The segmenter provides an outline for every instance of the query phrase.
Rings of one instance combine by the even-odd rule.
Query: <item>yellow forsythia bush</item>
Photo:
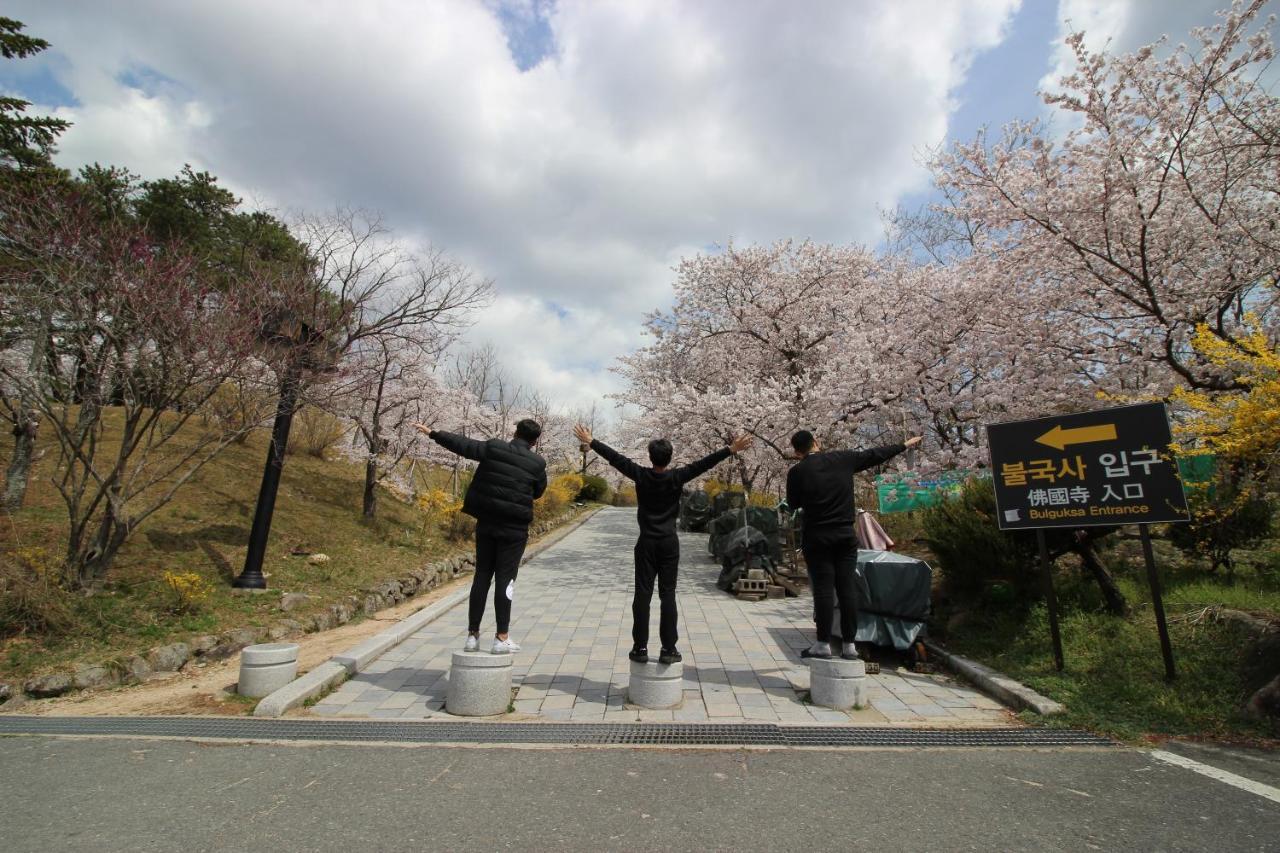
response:
[[[454,514],[458,512],[462,505],[462,499],[453,496],[450,492],[440,488],[434,488],[421,493],[418,497],[416,502],[419,509],[424,515],[427,522],[448,522]]]
[[[176,613],[193,613],[210,595],[213,589],[212,584],[200,575],[193,572],[176,572],[164,571],[162,578],[171,595],[171,610]]]
[[[1180,388],[1174,391],[1173,400],[1189,410],[1189,415],[1175,426],[1175,450],[1187,454],[1199,452],[1215,454],[1263,471],[1277,465],[1280,442],[1280,348],[1273,344],[1257,318],[1251,315],[1247,318],[1245,331],[1233,342],[1224,341],[1203,324],[1197,329],[1192,341],[1195,352],[1239,384],[1241,389],[1227,394]]]
[[[535,518],[542,519],[553,517],[563,511],[576,497],[584,485],[583,477],[575,473],[567,473],[556,476],[550,481],[544,494],[534,505]]]

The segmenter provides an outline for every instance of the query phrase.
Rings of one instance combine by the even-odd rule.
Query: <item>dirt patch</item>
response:
[[[238,675],[239,659],[237,655],[227,660],[205,665],[190,665],[181,672],[158,675],[142,684],[99,691],[85,691],[55,699],[27,702],[16,712],[24,714],[67,716],[156,715],[247,715],[257,702],[237,695],[234,691]],[[323,632],[288,640],[299,644],[299,675],[334,656],[458,590],[460,584],[471,582],[469,574],[363,620]]]

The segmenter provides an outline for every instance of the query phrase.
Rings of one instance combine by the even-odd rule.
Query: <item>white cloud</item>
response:
[[[928,182],[914,153],[944,137],[955,94],[975,53],[999,43],[1020,0],[936,4],[933,0],[803,4],[699,0],[680,4],[574,0],[517,4],[514,17],[546,16],[556,49],[524,73],[513,60],[494,2],[206,2],[58,3],[25,0],[10,11],[62,55],[49,66],[80,102],[61,148],[64,163],[113,162],[152,177],[174,173],[184,161],[211,170],[236,190],[284,207],[322,208],[342,203],[382,210],[394,228],[447,249],[495,280],[504,299],[481,319],[475,338],[492,338],[516,369],[551,392],[578,400],[614,385],[599,367],[636,344],[643,313],[668,302],[672,263],[698,246],[789,237],[874,241],[879,235],[878,210]]]

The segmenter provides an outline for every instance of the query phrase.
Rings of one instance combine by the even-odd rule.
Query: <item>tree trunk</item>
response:
[[[376,460],[372,458],[366,461],[366,467],[363,500],[363,518],[372,520],[376,517],[377,507],[377,495],[376,491],[378,468]]]
[[[97,531],[89,548],[74,555],[74,564],[71,568],[77,589],[90,590],[98,586],[105,577],[121,547],[130,534],[130,523],[120,518],[113,509],[113,500],[109,499]]]
[[[1108,611],[1116,615],[1122,616],[1127,614],[1128,610],[1127,602],[1095,550],[1091,541],[1085,541],[1074,545],[1072,549],[1080,558],[1084,566],[1093,576],[1099,586],[1107,606]]]
[[[13,427],[14,441],[13,454],[6,472],[6,478],[3,499],[3,509],[7,512],[14,512],[23,506],[29,481],[30,469],[34,459],[36,437],[39,424],[39,417],[32,412],[22,411],[16,416],[22,421]]]

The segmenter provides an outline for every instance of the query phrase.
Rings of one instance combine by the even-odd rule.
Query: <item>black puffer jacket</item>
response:
[[[547,484],[545,460],[533,451],[528,443],[519,438],[508,441],[497,439],[480,441],[449,432],[431,431],[430,437],[446,449],[480,463],[465,496],[462,511],[476,518],[481,528],[492,533],[511,535],[525,535],[533,516],[532,503],[545,492]]]

